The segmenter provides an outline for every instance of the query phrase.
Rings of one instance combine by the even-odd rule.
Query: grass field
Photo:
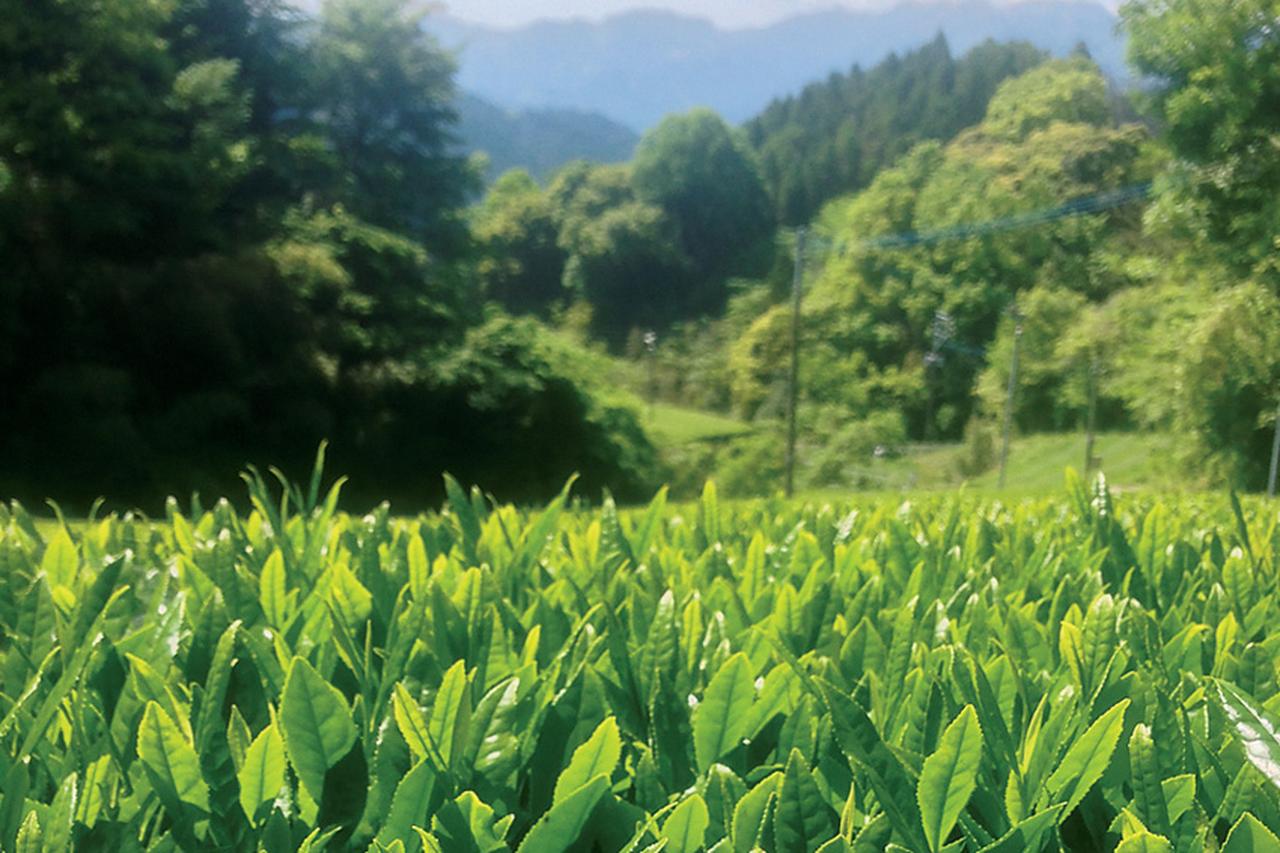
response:
[[[994,467],[976,476],[967,477],[959,472],[964,449],[960,444],[912,445],[895,458],[850,463],[850,488],[827,488],[806,493],[827,496],[854,490],[901,492],[930,491],[963,487],[980,492],[999,490],[998,467]],[[1113,488],[1120,491],[1151,488],[1184,490],[1196,487],[1170,461],[1176,445],[1173,437],[1164,433],[1103,433],[1096,437],[1094,453]],[[1011,445],[1005,493],[1030,495],[1051,493],[1063,487],[1065,469],[1083,470],[1085,436],[1081,433],[1057,433],[1016,437]],[[661,402],[638,408],[645,429],[659,449],[743,436],[760,429],[781,429],[780,424],[763,427],[724,415]]]
[[[857,484],[855,491],[911,493],[933,492],[963,488],[971,492],[986,493],[996,492],[1026,496],[1052,494],[1063,488],[1066,469],[1082,470],[1084,439],[1082,434],[1046,434],[1015,438],[1011,445],[1006,485],[1001,491],[997,466],[970,478],[959,472],[964,447],[957,444],[935,445],[911,445],[897,458],[873,460],[851,466],[851,480]],[[1174,446],[1173,438],[1164,434],[1113,433],[1098,436],[1094,456],[1101,459],[1101,468],[1114,490],[1156,489],[1181,491],[1194,489],[1169,462]],[[849,493],[849,488],[824,488],[804,492],[809,496],[827,499]]]
[[[1115,433],[1099,435],[1096,441],[1094,455],[1101,460],[1101,468],[1114,488],[1173,487],[1180,481],[1167,462],[1174,445],[1172,438],[1163,434]],[[1076,433],[1027,436],[1015,439],[1011,445],[1007,475],[1007,488],[1019,491],[1046,493],[1062,488],[1065,469],[1069,467],[1079,471],[1084,465],[1084,435]],[[918,474],[919,485],[924,488],[953,487],[962,483],[981,490],[997,488],[999,476],[996,468],[968,480],[957,473],[957,465],[960,449],[954,445],[942,448],[929,448],[910,455],[907,460]]]
[[[726,438],[751,432],[753,428],[750,424],[726,416],[664,403],[656,403],[651,407],[646,405],[642,412],[643,425],[659,445],[678,445],[698,441]]]

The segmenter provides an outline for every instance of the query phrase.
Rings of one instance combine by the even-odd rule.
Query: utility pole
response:
[[[655,420],[655,408],[657,393],[656,368],[656,349],[657,337],[656,332],[650,330],[643,335],[643,342],[646,350],[648,373],[649,421],[652,425]]]
[[[795,232],[791,327],[790,332],[791,355],[788,387],[787,410],[787,441],[785,465],[785,495],[790,498],[794,492],[794,472],[796,453],[797,429],[796,416],[798,389],[799,355],[799,329],[803,282],[804,249],[806,230],[802,225]]]
[[[1007,465],[1011,435],[1018,368],[1020,339],[1023,331],[1022,324],[1022,316],[1017,308],[1016,296],[1012,306],[1011,313],[1014,323],[1014,337],[1012,351],[1011,363],[1003,427],[1003,433],[999,472],[999,488],[1003,489],[1006,485]]]
[[[934,414],[935,406],[935,393],[934,382],[930,380],[940,371],[944,361],[942,350],[948,345],[956,330],[956,324],[951,315],[942,310],[937,310],[930,328],[931,349],[924,357],[924,374],[926,401],[924,440],[929,443],[935,436]]]
[[[1268,481],[1268,499],[1274,499],[1276,495],[1278,467],[1280,469],[1280,403],[1277,407],[1273,444]]]
[[[1085,459],[1083,471],[1087,477],[1092,471],[1095,465],[1094,451],[1096,430],[1097,386],[1098,360],[1096,354],[1091,354],[1088,368],[1087,383],[1087,403],[1086,426]]]

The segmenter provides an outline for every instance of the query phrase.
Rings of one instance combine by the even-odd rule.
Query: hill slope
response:
[[[487,177],[491,180],[511,168],[523,167],[537,178],[544,178],[566,163],[578,159],[601,163],[623,162],[630,158],[639,138],[632,130],[597,113],[565,109],[506,110],[474,95],[463,93],[457,103],[459,122],[456,131],[463,150],[483,152],[489,156],[490,164]]]
[[[984,118],[988,102],[1000,83],[1044,62],[1045,55],[1027,43],[983,43],[959,59],[953,59],[947,41],[940,35],[930,43],[900,57],[895,55],[869,70],[830,75],[826,80],[808,85],[796,95],[774,101],[745,127],[749,138],[758,155],[779,221],[792,225],[807,222],[833,197],[865,188],[876,174],[924,140],[945,141]]]

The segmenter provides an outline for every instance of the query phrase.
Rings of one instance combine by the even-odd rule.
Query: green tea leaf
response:
[[[230,711],[226,734],[228,749],[234,765],[237,771],[242,767],[249,747],[253,740],[252,733],[237,706],[233,705]]]
[[[664,850],[673,853],[695,853],[704,846],[706,830],[709,824],[709,816],[707,806],[701,796],[694,794],[683,799],[665,820],[658,835],[659,839],[667,842]]]
[[[598,726],[590,738],[575,750],[568,765],[559,775],[554,792],[553,805],[564,801],[569,795],[598,776],[610,777],[621,755],[621,739],[615,719],[610,716]]]
[[[1129,753],[1134,801],[1139,815],[1147,826],[1157,835],[1169,836],[1171,825],[1159,771],[1155,748],[1150,729],[1145,724],[1137,724],[1129,740]]]
[[[1280,786],[1280,725],[1272,716],[1229,683],[1215,679],[1212,691],[1223,713],[1243,747],[1246,757],[1273,785]]]
[[[427,760],[421,760],[409,770],[396,787],[389,810],[377,835],[377,842],[387,845],[396,840],[409,844],[413,837],[413,827],[425,825],[444,799],[444,791],[438,775]]]
[[[64,526],[59,528],[47,545],[40,564],[40,570],[47,577],[50,588],[70,587],[74,584],[78,571],[80,562],[76,547]]]
[[[201,774],[199,760],[193,747],[183,731],[155,701],[148,701],[138,728],[137,753],[155,787],[174,801],[180,801],[205,812],[209,812],[209,789]]]
[[[832,836],[835,830],[834,817],[799,750],[792,749],[788,759],[774,814],[775,843],[780,850],[812,853]]]
[[[406,553],[410,585],[414,600],[424,605],[429,599],[430,568],[423,540],[419,532],[415,531],[409,537]]]
[[[433,758],[437,755],[435,746],[430,735],[427,722],[419,706],[402,683],[397,683],[393,690],[392,699],[393,715],[402,737],[416,759]],[[442,770],[448,766],[442,763]]]
[[[1222,853],[1280,853],[1280,839],[1250,813],[1246,811],[1231,829],[1225,842],[1221,849]]]
[[[259,577],[259,593],[261,605],[269,625],[281,630],[286,627],[286,615],[287,597],[286,574],[283,553],[277,548],[271,554],[264,564]]]
[[[1019,822],[996,841],[982,848],[980,853],[1020,853],[1026,851],[1039,849],[1039,840],[1044,833],[1057,824],[1059,816],[1063,813],[1065,804],[1056,804]]]
[[[465,662],[458,660],[445,673],[430,712],[427,729],[431,743],[435,744],[444,762],[449,766],[465,742],[471,712],[469,688]]]
[[[732,840],[735,853],[749,853],[762,839],[771,804],[775,801],[783,781],[783,772],[774,772],[760,782],[739,800],[734,810],[732,822]]]
[[[471,791],[465,791],[456,798],[444,802],[431,818],[432,833],[437,837],[443,849],[463,853],[505,853],[510,849],[505,842],[505,826],[498,825],[492,808],[482,801]]]
[[[982,756],[983,734],[973,705],[966,705],[942,734],[936,751],[925,760],[917,785],[916,795],[925,836],[931,850],[940,850],[976,787],[977,775]]]
[[[240,804],[251,823],[256,823],[256,815],[262,805],[275,799],[284,785],[286,765],[285,747],[275,725],[271,724],[264,728],[245,751],[243,765],[237,774],[240,791]]]
[[[1116,849],[1116,853],[1173,853],[1173,846],[1166,837],[1147,831],[1143,831],[1124,838]]]
[[[1195,803],[1196,777],[1191,774],[1182,774],[1164,780],[1161,784],[1163,794],[1170,823],[1176,823],[1179,819]]]
[[[577,840],[596,805],[605,794],[609,787],[607,778],[601,775],[580,787],[561,802],[553,806],[533,827],[519,846],[518,853],[563,853]]]
[[[1065,802],[1064,814],[1070,814],[1106,770],[1124,728],[1124,715],[1130,703],[1126,698],[1105,712],[1076,739],[1045,784],[1048,800]]]
[[[38,817],[34,811],[30,811],[24,816],[17,835],[15,849],[16,853],[43,853],[43,835]]]
[[[279,720],[282,728],[288,757],[307,793],[317,802],[322,798],[325,774],[347,754],[355,743],[356,731],[349,708],[341,692],[331,685],[303,658],[295,658],[290,667],[284,688]]]
[[[692,724],[695,754],[699,770],[704,772],[720,758],[740,744],[751,721],[749,714],[755,695],[754,685],[750,663],[745,654],[739,652],[730,657],[719,669],[708,685],[701,701],[694,712]]]
[[[841,747],[865,772],[878,801],[899,834],[921,848],[927,847],[927,842],[922,834],[919,808],[914,795],[914,786],[898,759],[883,741],[878,731],[864,710],[837,688],[825,682],[820,682],[823,699],[831,710],[834,733]]]

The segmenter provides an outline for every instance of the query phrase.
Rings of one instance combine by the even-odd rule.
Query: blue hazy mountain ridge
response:
[[[491,180],[511,168],[522,167],[539,179],[545,178],[567,162],[578,159],[601,163],[625,162],[631,158],[639,137],[632,129],[597,113],[564,108],[507,109],[493,104],[472,94],[463,92],[456,103],[459,119],[455,132],[461,150],[483,152],[490,159],[486,179]]]
[[[459,88],[507,109],[568,109],[598,113],[640,132],[653,126],[666,114],[707,105],[735,124],[761,111],[768,103],[834,71],[846,71],[855,64],[867,69],[889,55],[920,46],[942,32],[956,56],[985,40],[1024,40],[1054,55],[1065,55],[1082,42],[1106,73],[1117,79],[1125,77],[1124,44],[1114,12],[1087,0],[1044,0],[998,5],[982,0],[957,0],[953,2],[904,4],[882,11],[835,10],[805,14],[755,29],[722,29],[709,21],[666,11],[634,11],[601,20],[548,20],[510,29],[479,25],[446,15],[430,18],[428,28],[459,57]]]

